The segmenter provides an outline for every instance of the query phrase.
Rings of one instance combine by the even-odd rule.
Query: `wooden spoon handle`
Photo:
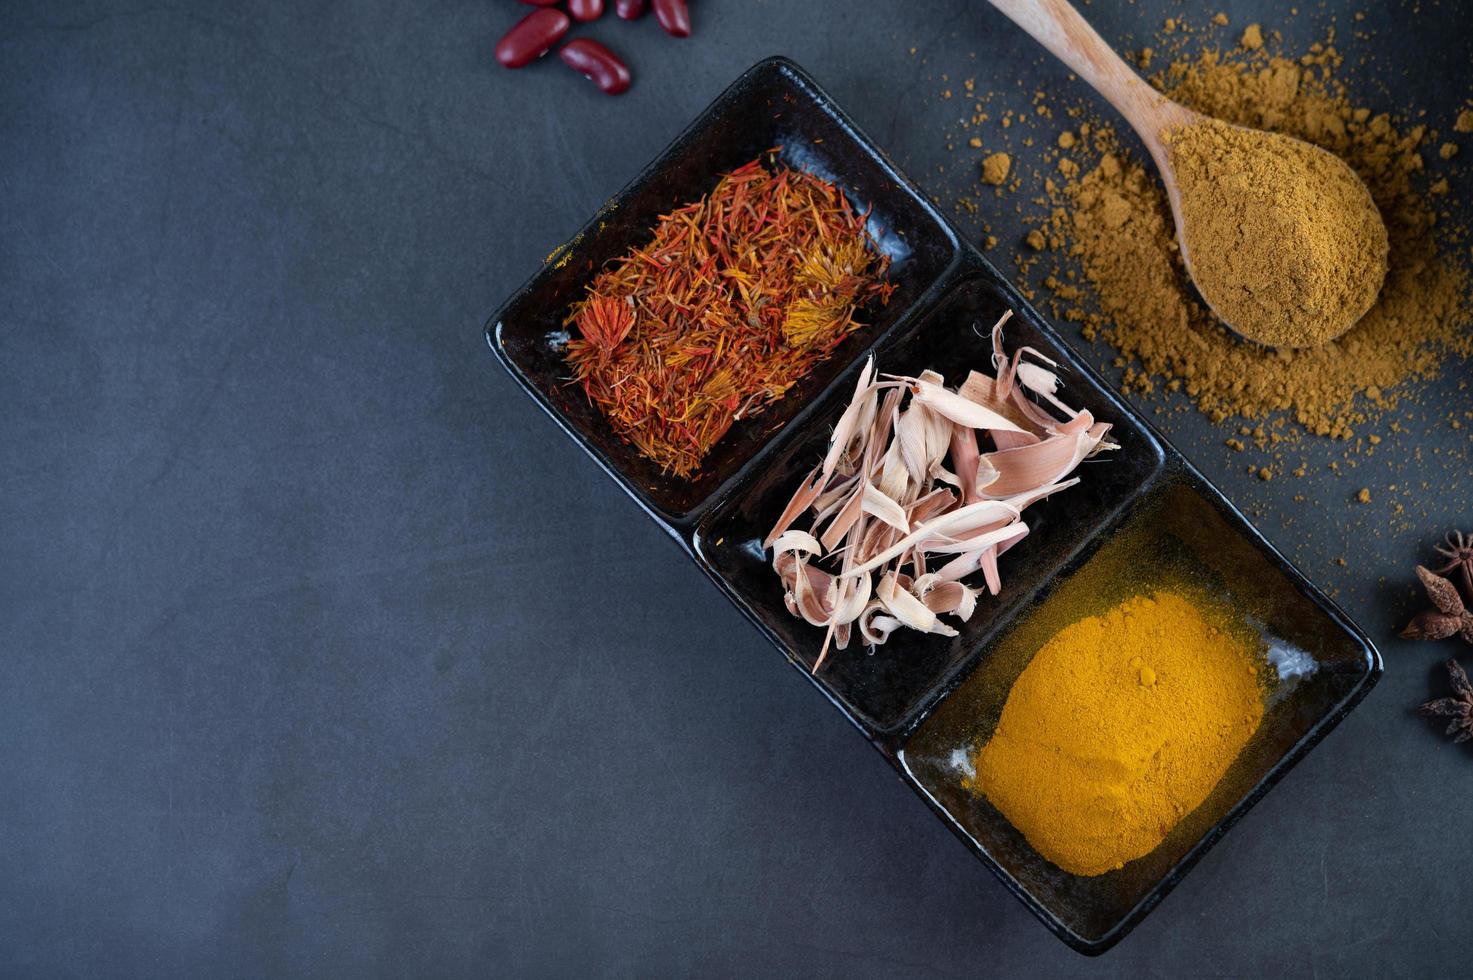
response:
[[[1133,71],[1066,0],[989,0],[992,4],[1064,63],[1115,107],[1139,134],[1154,155],[1160,149],[1160,130],[1189,122],[1193,113],[1162,97]]]

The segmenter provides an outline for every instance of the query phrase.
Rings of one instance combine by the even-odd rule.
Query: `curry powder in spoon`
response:
[[[1338,337],[1356,323],[1374,303],[1387,274],[1388,241],[1386,227],[1367,188],[1345,162],[1323,150],[1290,137],[1205,120],[1173,131],[1165,137],[1179,184],[1186,254],[1197,289],[1223,320],[1244,337],[1274,348],[1312,348]]]

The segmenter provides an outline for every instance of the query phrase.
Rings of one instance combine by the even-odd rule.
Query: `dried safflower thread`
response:
[[[578,330],[565,351],[575,379],[621,437],[666,472],[687,478],[737,420],[758,414],[806,375],[860,325],[855,312],[868,301],[886,302],[894,286],[883,281],[890,262],[865,232],[867,216],[855,210],[835,186],[811,174],[784,168],[769,170],[757,159],[722,177],[708,196],[661,217],[651,242],[616,259],[596,277],[564,321]]]

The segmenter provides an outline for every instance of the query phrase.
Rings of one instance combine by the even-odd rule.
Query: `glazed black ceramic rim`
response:
[[[546,399],[503,348],[499,331],[506,312],[549,268],[538,269],[487,321],[482,331],[498,360],[541,409],[658,524],[777,649],[887,758],[899,776],[1032,913],[1071,948],[1088,955],[1102,954],[1124,938],[1252,807],[1365,698],[1382,673],[1381,656],[1363,631],[1253,527],[1246,517],[1171,444],[1144,415],[1127,403],[1053,328],[975,248],[964,242],[948,218],[835,103],[807,72],[787,58],[775,57],[758,62],[722,93],[638,175],[596,213],[571,241],[596,232],[600,217],[665,164],[672,151],[701,129],[746,81],[767,72],[782,72],[852,135],[859,146],[925,207],[956,246],[951,261],[892,324],[879,334],[741,465],[695,506],[683,513],[669,513],[653,502]],[[1113,514],[1080,542],[1070,562],[1118,525],[1147,494],[1168,481],[1185,480],[1282,572],[1289,581],[1364,652],[1365,666],[1354,687],[1326,712],[1202,838],[1138,902],[1096,940],[1080,936],[1001,867],[908,772],[902,757],[907,740],[985,656],[990,643],[1029,603],[1024,600],[1007,613],[893,726],[880,728],[859,717],[762,622],[701,552],[701,530],[725,500],[749,484],[766,462],[843,394],[867,354],[932,310],[949,289],[970,276],[985,276],[1016,312],[1070,358],[1069,367],[1095,383],[1119,413],[1145,431],[1160,459],[1153,473],[1120,502]],[[549,257],[549,265],[568,247],[562,246]]]
[[[814,414],[823,410],[833,394],[835,383],[887,338],[905,329],[935,304],[939,292],[949,284],[964,264],[965,248],[955,228],[938,207],[853,120],[806,70],[785,56],[772,56],[757,62],[728,86],[635,176],[601,206],[573,236],[552,251],[543,264],[487,320],[482,329],[488,345],[517,383],[594,462],[619,484],[660,527],[681,542],[716,505],[758,468],[758,463],[789,430],[801,429]],[[746,88],[769,76],[778,76],[792,84],[813,107],[834,121],[862,154],[870,159],[893,182],[895,192],[914,200],[944,239],[951,257],[927,287],[861,350],[853,352],[851,361],[839,370],[832,382],[808,401],[756,451],[689,508],[669,508],[657,501],[552,403],[509,353],[503,339],[503,325],[509,310],[579,242],[599,234],[601,222],[634,193],[675,161],[682,147],[716,122],[723,112],[746,96]]]
[[[1135,498],[1141,501],[1160,486],[1179,482],[1202,495],[1212,507],[1281,571],[1292,585],[1356,643],[1364,657],[1364,666],[1353,687],[1323,713],[1310,729],[1217,821],[1145,895],[1097,939],[1077,934],[1049,907],[1002,867],[909,770],[903,756],[906,743],[921,725],[976,667],[987,650],[978,650],[943,690],[938,690],[903,732],[890,739],[874,739],[877,748],[889,759],[903,780],[983,864],[1059,938],[1080,953],[1092,956],[1103,954],[1127,936],[1183,879],[1186,875],[1267,793],[1316,746],[1371,692],[1383,673],[1383,659],[1367,635],[1330,599],[1254,528],[1237,508],[1157,431],[1156,435],[1169,452],[1168,464]],[[1130,515],[1129,506],[1110,526],[1099,529],[1098,536],[1107,535]]]

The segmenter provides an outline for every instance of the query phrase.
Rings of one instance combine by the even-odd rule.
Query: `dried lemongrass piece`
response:
[[[945,581],[923,590],[922,600],[927,607],[937,614],[954,614],[963,622],[968,621],[975,610],[976,600],[976,591],[958,581]]]
[[[945,517],[921,526],[897,543],[882,551],[852,571],[843,573],[847,576],[867,573],[884,565],[913,547],[919,546],[930,552],[941,552],[949,546],[954,550],[966,550],[979,549],[1006,539],[1011,536],[1010,531],[1019,526],[1027,527],[1015,520],[996,530],[981,533],[965,539],[966,548],[955,548],[960,540],[934,527]]]
[[[910,524],[905,509],[901,505],[872,485],[867,484],[863,489],[862,504],[862,511],[875,517],[904,534],[909,532]]]
[[[892,439],[888,449],[876,465],[873,475],[881,492],[893,498],[900,498],[905,496],[909,480],[908,472],[901,457],[900,439],[897,432],[896,437]]]
[[[1043,485],[1051,485],[1070,472],[1095,448],[1099,441],[1087,431],[1075,434],[1059,434],[1035,444],[987,454],[983,457],[1000,475],[982,491],[987,497],[1006,498]]]
[[[830,522],[821,539],[822,548],[826,551],[832,551],[837,548],[863,514],[864,491],[869,487],[867,482],[863,482],[851,492],[847,501]],[[815,518],[815,526],[819,523],[820,518]]]
[[[1030,532],[1027,523],[1018,522],[1001,529],[1012,533],[978,549],[962,553],[940,568],[936,573],[941,579],[950,581],[959,580],[979,570],[983,571],[989,593],[995,595],[1000,591],[1000,579],[996,562],[998,556],[1024,538]]]
[[[768,537],[763,543],[764,549],[770,548],[775,540],[816,500],[821,492],[825,478],[820,470],[816,469],[804,483],[800,485]]]
[[[831,478],[828,485],[813,502],[811,506],[815,514],[815,523],[821,522],[843,506],[855,484],[857,477],[853,474]]]
[[[1055,396],[1061,381],[1054,372],[1040,366],[1029,363],[1022,363],[1018,366],[1017,379],[1021,385],[1039,395],[1055,407],[1067,415],[1072,414],[1072,410]]]
[[[854,397],[841,416],[831,437],[830,447],[821,467],[825,479],[832,474],[840,458],[845,455],[856,432],[861,431],[858,424],[867,407],[867,403],[873,394],[871,386],[874,373],[874,360],[871,355],[866,361],[857,381]]]
[[[974,401],[1012,421],[1018,431],[1013,433],[999,432],[992,433],[994,440],[1003,435],[1033,438],[1024,441],[1036,441],[1038,424],[1016,406],[1010,398],[1011,389],[1003,390],[994,378],[973,370],[958,390],[958,394],[970,401]]]
[[[911,390],[916,400],[933,408],[939,413],[955,423],[978,429],[1022,432],[1022,428],[1005,416],[939,385],[929,382],[916,380],[911,383]]]
[[[1028,536],[1025,508],[1080,482],[1072,473],[1088,456],[1117,447],[1106,439],[1110,427],[1059,399],[1061,383],[1056,362],[1028,346],[1009,354],[1001,343],[1008,314],[991,331],[993,374],[971,371],[958,391],[945,387],[943,376],[928,370],[914,377],[878,376],[872,359],[862,367],[851,400],[836,423],[823,461],[803,479],[763,545],[773,548],[773,567],[784,587],[784,603],[791,614],[825,630],[813,670],[817,671],[833,649],[845,649],[855,630],[870,647],[881,645],[900,627],[954,637],[958,631],[943,616],[966,622],[975,614],[982,587],[994,596],[1002,589],[998,558]],[[975,573],[983,577],[980,587],[962,581]],[[807,513],[808,530],[792,527]]]
[[[935,613],[909,591],[901,586],[899,575],[892,570],[882,577],[875,591],[876,597],[885,609],[904,625],[922,632],[938,631],[939,621]]]
[[[977,465],[976,487],[979,492],[968,502],[975,502],[981,499],[980,491],[991,487],[1001,474],[989,460],[979,457]]]
[[[775,553],[793,552],[800,551],[812,554],[822,554],[825,550],[818,540],[807,532],[799,530],[789,530],[780,535],[774,542],[772,546]]]
[[[950,442],[950,453],[956,468],[957,486],[962,493],[962,499],[968,504],[979,498],[977,494],[981,473],[980,468],[981,458],[975,430],[963,427],[953,427]]]
[[[877,601],[873,601],[866,609],[858,621],[861,635],[869,646],[877,646],[885,643],[891,632],[901,627],[902,623],[893,616],[884,615],[884,607]]]
[[[799,611],[799,615],[812,625],[819,626],[827,625],[836,603],[837,589],[833,578],[821,570],[800,562],[796,566],[791,593],[793,602]]]
[[[927,423],[922,413],[924,407],[913,401],[911,407],[901,413],[895,427],[895,443],[898,448],[898,457],[904,468],[911,484],[918,486],[925,480],[929,469],[926,448],[926,433]]]
[[[837,625],[846,625],[859,618],[871,599],[872,593],[871,580],[867,577],[860,577],[847,586],[847,595],[843,595],[834,613],[834,619]]]
[[[887,390],[873,420],[868,445],[861,464],[865,472],[871,472],[887,447],[900,406],[905,394],[905,389],[897,385]]]
[[[954,507],[957,499],[956,494],[946,487],[939,487],[923,497],[912,503],[908,509],[908,518],[913,525],[927,521],[934,515],[938,515]]]

